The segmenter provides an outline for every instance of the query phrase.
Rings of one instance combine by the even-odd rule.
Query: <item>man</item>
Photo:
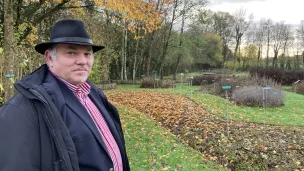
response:
[[[102,171],[114,170],[115,171],[130,170],[126,152],[124,139],[119,116],[117,110],[113,105],[109,103],[103,92],[88,80],[94,60],[93,53],[98,51],[104,48],[104,46],[93,45],[82,21],[74,20],[61,20],[54,25],[51,31],[51,37],[50,42],[42,43],[35,46],[36,51],[44,55],[47,65],[45,64],[32,73],[23,78],[14,85],[19,93],[5,104],[0,110],[0,171]]]

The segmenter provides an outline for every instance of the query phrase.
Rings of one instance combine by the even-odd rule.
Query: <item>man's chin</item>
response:
[[[73,80],[73,81],[75,84],[76,85],[82,84],[83,83],[87,81],[88,77],[86,76],[81,76],[83,77],[79,77]]]
[[[87,77],[82,79],[81,78],[80,82],[83,83],[87,81]]]

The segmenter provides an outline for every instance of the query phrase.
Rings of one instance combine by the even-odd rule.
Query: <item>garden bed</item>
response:
[[[115,95],[110,93],[108,98],[114,103],[125,105],[134,108],[150,116],[160,123],[183,141],[195,149],[205,154],[210,159],[225,167],[235,170],[289,170],[304,169],[304,131],[299,127],[276,126],[238,121],[228,121],[229,128],[228,129],[226,119],[211,114],[192,101],[187,98],[180,96],[168,94],[164,94],[157,92],[128,92],[120,93],[116,92]]]

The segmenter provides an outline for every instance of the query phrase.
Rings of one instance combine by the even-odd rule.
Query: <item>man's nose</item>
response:
[[[83,65],[87,63],[87,59],[84,54],[79,54],[79,56],[77,58],[76,64]]]

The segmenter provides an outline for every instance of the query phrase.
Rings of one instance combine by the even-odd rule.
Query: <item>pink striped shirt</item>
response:
[[[114,166],[114,171],[123,171],[122,160],[121,154],[118,146],[111,132],[110,131],[108,126],[105,120],[100,112],[96,106],[87,95],[90,93],[90,85],[86,82],[83,83],[78,86],[73,85],[62,79],[58,77],[57,78],[59,79],[68,86],[68,87],[74,94],[86,109],[90,115],[98,129],[104,142],[109,153]]]

